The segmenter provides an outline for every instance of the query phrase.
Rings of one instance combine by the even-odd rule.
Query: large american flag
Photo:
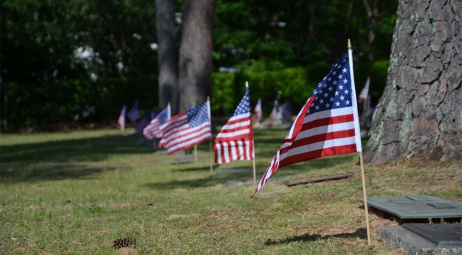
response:
[[[119,126],[120,124],[120,129],[123,130],[125,129],[125,121],[126,109],[126,105],[124,105],[119,116],[118,121]]]
[[[127,114],[128,119],[133,123],[135,123],[141,116],[139,110],[139,103],[138,99],[137,99],[134,104],[134,105]]]
[[[163,134],[163,136],[159,144],[159,148],[163,147],[167,149],[167,153],[171,154],[181,150],[184,150],[202,142],[211,139],[210,103],[208,100],[206,102],[198,106],[193,106],[186,112],[178,114],[171,118],[159,128]]]
[[[170,104],[167,104],[169,105],[165,108],[155,116],[149,124],[143,131],[143,135],[149,140],[161,139],[163,135],[163,134],[160,129],[160,126],[165,123],[169,118],[170,120]]]
[[[254,158],[254,152],[253,135],[251,121],[249,90],[248,86],[246,86],[246,92],[243,98],[237,107],[233,115],[222,128],[216,138],[214,144],[215,163],[224,163],[236,160],[249,160]]]
[[[286,137],[264,174],[257,187],[253,196],[264,186],[266,182],[279,168],[299,162],[321,157],[341,154],[345,154],[362,151],[360,136],[353,71],[353,64],[351,54],[351,49],[349,52],[340,58],[331,70],[318,85],[296,118],[289,133]]]

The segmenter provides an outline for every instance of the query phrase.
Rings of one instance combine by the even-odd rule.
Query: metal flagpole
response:
[[[256,169],[255,156],[253,159],[253,177],[254,185],[256,185]]]
[[[194,152],[195,162],[197,162],[198,161],[197,156],[197,145],[194,145]]]
[[[211,157],[210,158],[210,172],[213,172],[213,155],[214,155],[212,147],[212,138],[209,143],[209,148]],[[212,125],[211,118],[211,111],[210,102],[210,98],[208,95],[207,99],[208,105],[208,116],[210,121],[210,125]]]
[[[368,245],[371,245],[370,232],[369,222],[368,211],[368,207],[366,191],[365,180],[363,161],[362,149],[361,147],[358,151],[360,152],[360,163],[362,179],[363,192],[366,221],[366,222]],[[350,40],[348,38],[348,50],[350,66],[350,78],[352,82],[352,90],[356,90],[355,89],[354,80],[353,70],[353,67],[352,62],[353,64],[352,55],[352,48]],[[354,109],[355,113],[356,122],[358,122],[357,109],[358,108]],[[359,139],[360,140],[356,142],[357,146],[361,144],[361,140]],[[359,126],[355,127],[356,132],[359,132]],[[355,100],[354,101],[354,107],[358,107],[357,106]],[[356,95],[354,91],[352,91],[354,97]],[[359,136],[356,136],[357,140]]]
[[[253,162],[253,184],[256,185],[256,168],[255,155],[254,150],[255,152],[255,148],[254,139],[252,135],[253,151],[252,149],[253,156],[252,154],[253,158],[252,160]],[[247,80],[245,84],[247,88],[248,86],[249,88],[248,82]],[[252,125],[251,123],[251,127],[252,129]]]

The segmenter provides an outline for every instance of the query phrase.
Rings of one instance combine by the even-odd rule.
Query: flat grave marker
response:
[[[425,219],[434,218],[439,219],[462,218],[462,204],[455,202],[431,196],[397,196],[393,197],[372,197],[368,198],[368,206],[385,211],[398,217],[401,219]],[[358,201],[364,202],[364,199],[358,199]]]

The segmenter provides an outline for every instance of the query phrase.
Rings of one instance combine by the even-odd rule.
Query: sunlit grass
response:
[[[167,155],[154,151],[151,145],[135,135],[130,135],[118,130],[100,130],[37,134],[1,134],[0,140],[0,254],[115,254],[111,243],[119,237],[131,236],[137,239],[136,250],[142,254],[386,254],[390,250],[375,239],[375,231],[379,225],[396,223],[371,213],[373,247],[367,245],[364,211],[357,199],[362,197],[362,186],[357,154],[342,155],[303,162],[280,169],[254,199],[250,198],[254,191],[251,161],[241,161],[215,166],[210,172],[210,146],[208,142],[198,146],[199,162],[180,162],[179,159],[195,159],[191,156]],[[461,202],[461,164],[420,166],[403,161],[379,166],[365,166],[368,196],[405,195],[432,195]],[[258,130],[255,133],[257,180],[258,182],[288,131],[280,129]],[[285,180],[330,175],[339,173],[353,173],[352,178],[288,187],[281,183]],[[233,172],[232,168],[246,170]]]

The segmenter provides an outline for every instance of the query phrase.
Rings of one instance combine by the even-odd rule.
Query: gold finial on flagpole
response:
[[[348,40],[348,50],[351,50],[352,48],[351,42],[349,38]]]

